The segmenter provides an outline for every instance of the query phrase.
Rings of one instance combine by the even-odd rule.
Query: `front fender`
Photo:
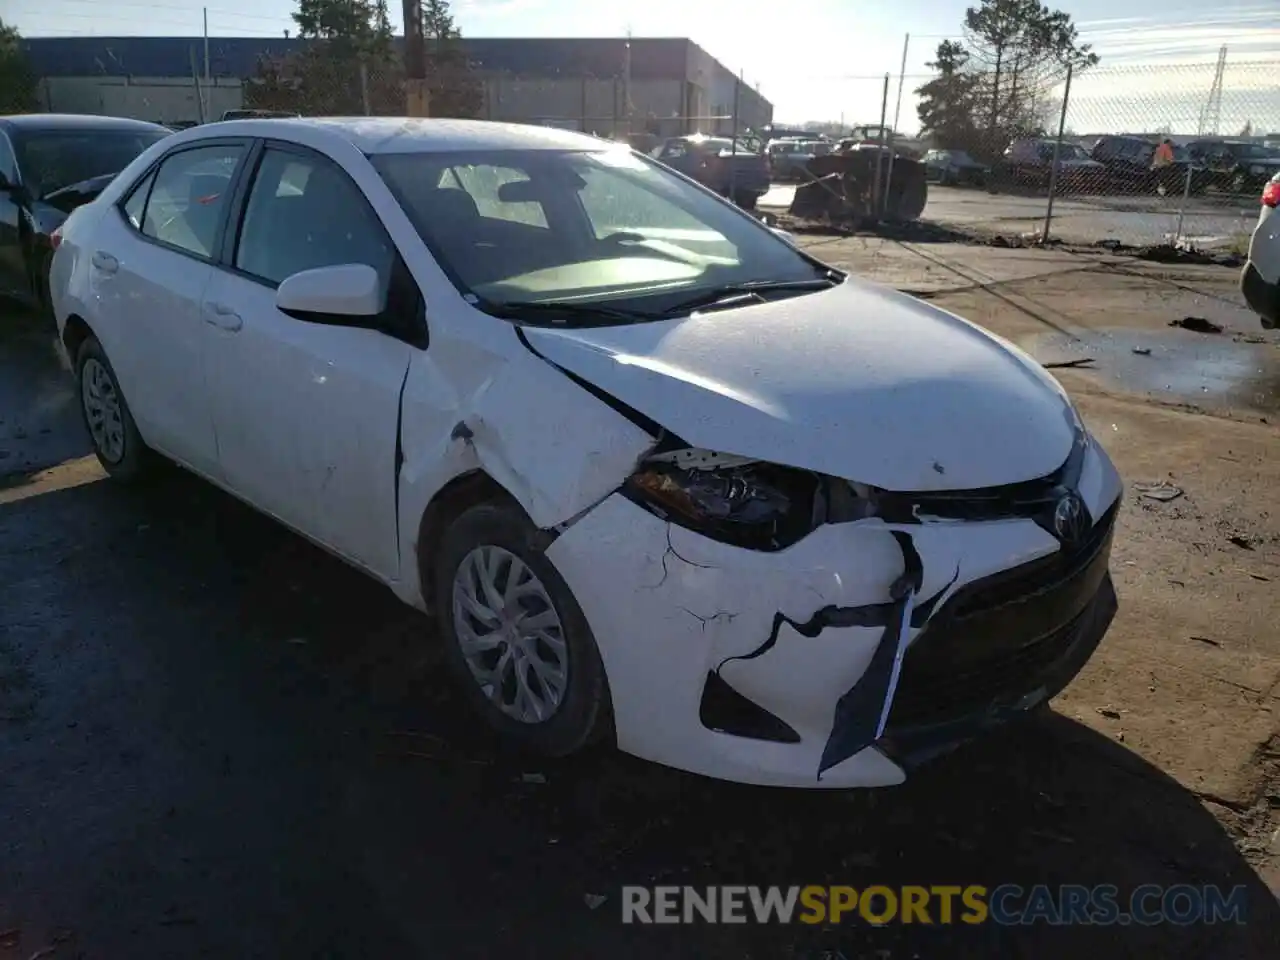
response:
[[[401,571],[399,595],[422,609],[418,543],[420,521],[433,499],[455,478],[479,469],[505,489],[540,529],[552,529],[570,523],[617,490],[656,442],[653,436],[621,415],[547,362],[522,349],[506,356],[458,341],[435,344],[410,367],[402,399],[401,441],[403,460],[398,481]]]

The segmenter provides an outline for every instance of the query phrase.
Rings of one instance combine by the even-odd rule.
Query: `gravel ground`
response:
[[[1279,885],[1280,681],[1280,511],[1276,510],[1278,420],[1268,398],[1275,343],[1256,343],[1226,273],[1124,272],[1106,265],[999,280],[997,267],[938,245],[928,255],[982,277],[928,295],[1038,352],[1089,343],[1093,362],[1058,371],[1130,483],[1114,554],[1122,611],[1095,660],[1049,712],[949,756],[898,789],[858,793],[803,793],[738,787],[675,773],[602,749],[567,763],[537,765],[508,754],[469,721],[441,671],[431,623],[361,576],[198,480],[174,471],[143,491],[109,485],[90,459],[44,333],[20,316],[0,320],[0,328],[0,626],[0,957],[343,957],[472,956],[1020,958],[1272,958],[1280,938],[1280,908],[1267,882]],[[623,883],[890,884],[1245,884],[1249,922],[1225,927],[721,927],[633,928],[618,922]],[[1200,392],[1172,374],[1203,361],[1166,321],[1213,305],[1229,327],[1214,340],[1257,348],[1242,372]],[[855,268],[880,251],[825,241],[822,256]],[[1132,355],[1166,366],[1175,389],[1124,370]],[[1160,481],[1182,492],[1171,502],[1144,496]],[[1152,354],[1134,354],[1127,338],[1149,336]]]

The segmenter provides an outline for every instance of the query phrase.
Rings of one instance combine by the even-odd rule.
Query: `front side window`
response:
[[[143,132],[88,129],[84,130],[36,130],[15,132],[14,143],[17,162],[24,184],[34,198],[42,199],[59,190],[85,180],[120,172],[151,146],[170,135],[168,131],[160,130]]]
[[[315,268],[352,264],[367,264],[376,270],[386,291],[395,257],[393,244],[355,183],[333,163],[316,156],[268,148],[264,153],[250,193],[234,261],[237,269],[275,285],[296,273]]]
[[[231,180],[245,148],[237,144],[220,144],[184,150],[165,158],[156,172],[141,218],[141,230],[144,235],[204,258],[213,258],[218,233],[229,199]]]
[[[505,151],[377,155],[371,160],[442,267],[463,293],[491,302],[526,304],[539,301],[598,303],[640,311],[663,307],[663,298],[686,298],[695,293],[740,283],[762,281],[811,281],[824,271],[756,221],[627,148],[582,151]],[[453,174],[465,186],[469,171],[496,169],[514,172],[493,191],[499,204],[536,206],[540,214],[518,220],[484,208],[471,192],[450,186]]]

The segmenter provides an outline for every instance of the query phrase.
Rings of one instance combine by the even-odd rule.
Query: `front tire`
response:
[[[152,455],[139,433],[113,369],[99,341],[90,335],[80,346],[75,359],[76,378],[79,389],[81,414],[96,456],[103,468],[113,479],[123,482],[133,482],[143,478],[151,464]]]
[[[514,504],[495,502],[472,507],[455,519],[443,535],[434,567],[434,591],[447,658],[473,710],[508,741],[546,757],[568,756],[595,741],[608,731],[610,711],[604,666],[585,617],[564,580],[542,550],[540,533]]]

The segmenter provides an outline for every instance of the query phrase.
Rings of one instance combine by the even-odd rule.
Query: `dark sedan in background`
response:
[[[967,185],[984,186],[990,174],[990,167],[973,159],[965,150],[929,150],[925,156],[926,176],[929,181],[945,185]]]
[[[118,118],[81,115],[31,114],[0,117],[0,294],[47,308],[48,264],[52,254],[51,234],[76,207],[95,198],[119,171],[154,143],[172,134],[172,130],[156,124]]]
[[[761,196],[768,192],[771,182],[771,170],[767,157],[740,138],[736,143],[728,137],[712,137],[696,134],[666,140],[651,152],[652,156],[664,164],[728,198],[744,209],[753,210]]]

